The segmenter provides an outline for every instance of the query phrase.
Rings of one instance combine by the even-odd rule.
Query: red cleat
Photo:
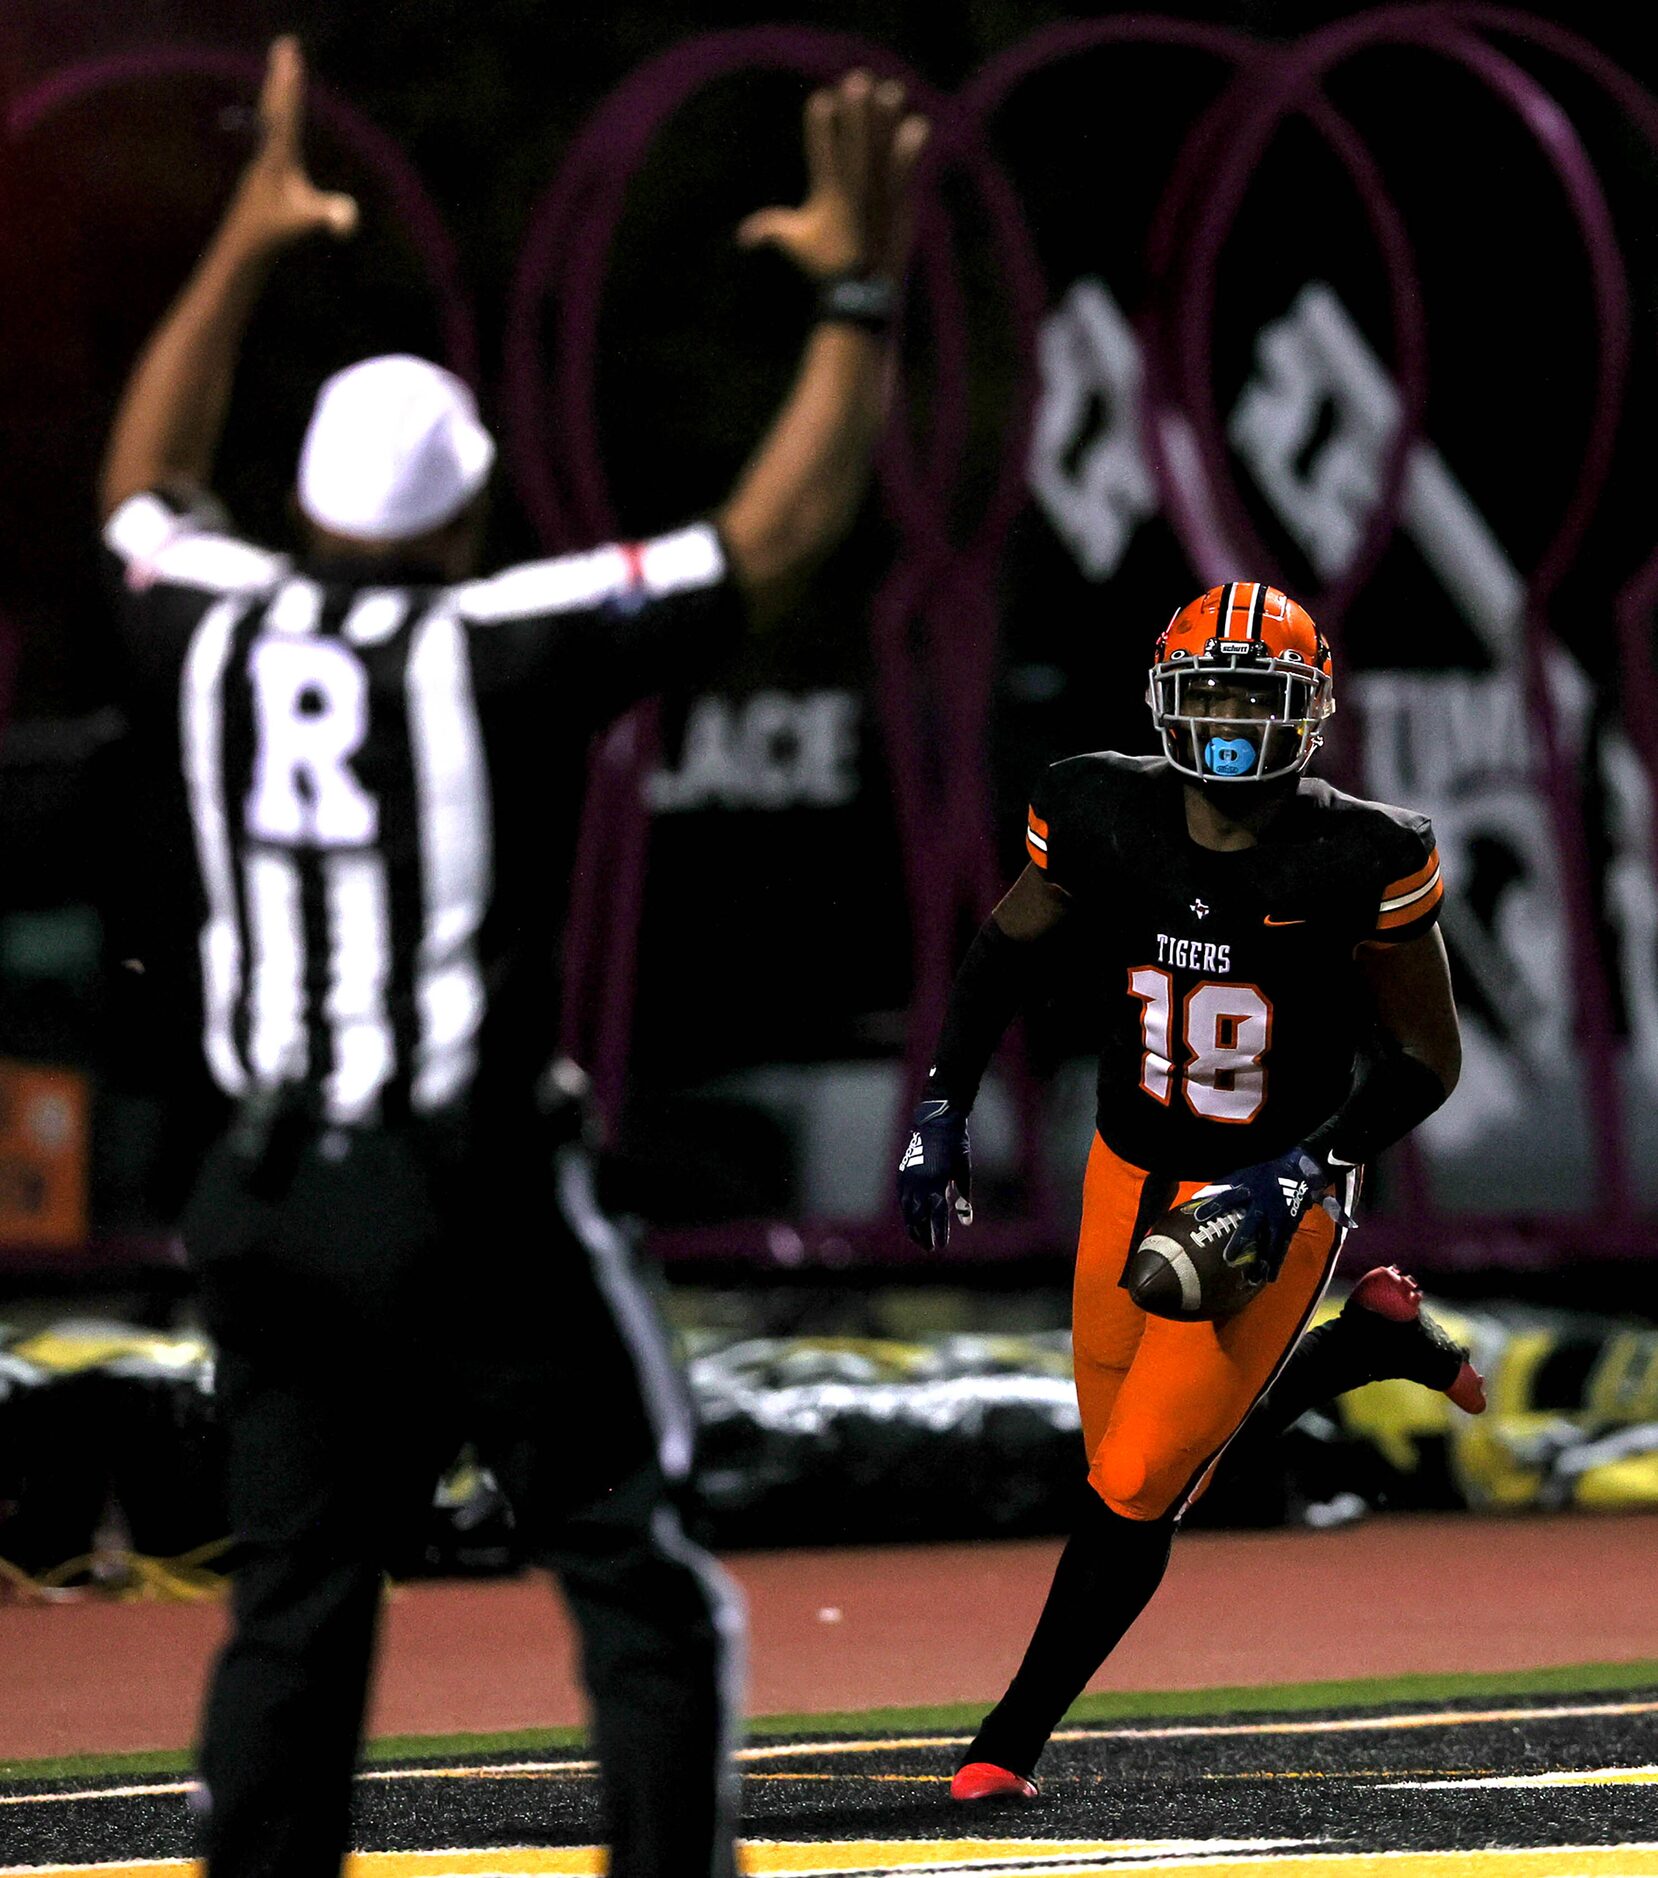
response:
[[[1419,1284],[1395,1266],[1373,1268],[1357,1281],[1350,1296],[1350,1302],[1362,1309],[1396,1322],[1413,1322],[1419,1317],[1423,1293]]]
[[[1483,1378],[1469,1359],[1469,1353],[1422,1309],[1422,1290],[1415,1280],[1394,1266],[1374,1268],[1357,1281],[1341,1315],[1365,1338],[1373,1353],[1374,1378],[1399,1376],[1443,1392],[1458,1407],[1468,1414],[1481,1414],[1487,1406]]]
[[[1038,1798],[1039,1788],[1033,1780],[988,1762],[970,1762],[959,1768],[951,1780],[950,1797],[954,1802],[975,1803],[1028,1804]]]
[[[1483,1375],[1469,1361],[1465,1359],[1453,1384],[1445,1392],[1454,1404],[1470,1415],[1482,1414],[1487,1406]]]

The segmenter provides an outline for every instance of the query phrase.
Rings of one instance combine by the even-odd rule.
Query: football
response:
[[[1243,1217],[1243,1207],[1233,1207],[1202,1223],[1194,1215],[1206,1196],[1201,1195],[1159,1216],[1133,1251],[1122,1281],[1137,1305],[1150,1314],[1183,1322],[1221,1322],[1237,1314],[1266,1284],[1266,1271],[1252,1241],[1230,1259],[1226,1254],[1234,1229]]]

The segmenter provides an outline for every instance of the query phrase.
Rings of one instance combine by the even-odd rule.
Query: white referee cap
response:
[[[484,486],[495,457],[494,441],[480,422],[471,390],[454,374],[426,360],[408,355],[388,355],[363,360],[331,376],[320,389],[301,450],[296,491],[300,508],[313,523],[336,534],[378,542],[424,534],[457,516]]]

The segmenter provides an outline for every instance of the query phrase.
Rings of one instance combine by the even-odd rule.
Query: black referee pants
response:
[[[690,1409],[652,1307],[629,1270],[624,1246],[593,1204],[589,1166],[578,1146],[551,1147],[528,1128],[459,1153],[413,1131],[307,1133],[274,1186],[226,1143],[210,1156],[184,1226],[218,1356],[218,1395],[228,1439],[228,1498],[242,1562],[232,1581],[232,1630],[211,1678],[199,1751],[209,1878],[334,1878],[349,1842],[351,1793],[374,1647],[384,1558],[428,1508],[438,1473],[464,1438],[474,1442],[510,1497],[527,1555],[556,1572],[578,1627],[615,1878],[729,1878],[735,1871],[734,1737],[742,1639],[741,1606],[716,1564],[686,1537],[679,1508],[692,1457]]]

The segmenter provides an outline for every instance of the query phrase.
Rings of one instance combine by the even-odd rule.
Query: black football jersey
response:
[[[207,514],[150,492],[133,497],[112,516],[106,534],[131,656],[134,721],[172,777],[156,808],[156,838],[191,842],[198,885],[204,1053],[216,1082],[231,1097],[278,1083],[313,1087],[328,1118],[346,1126],[450,1109],[476,1100],[525,1101],[558,1042],[557,952],[563,911],[554,832],[580,795],[590,737],[634,701],[707,671],[741,636],[747,617],[716,530],[706,522],[638,544],[612,544],[446,585],[415,568],[292,562],[218,529]]]
[[[1165,760],[1105,752],[1066,759],[1047,769],[1032,799],[1026,844],[1031,861],[1068,894],[1085,923],[1083,968],[1094,975],[1104,1008],[1096,1121],[1107,1146],[1132,1165],[1192,1179],[1218,1175],[1283,1153],[1338,1109],[1350,1089],[1357,1056],[1374,1035],[1369,996],[1354,959],[1361,943],[1403,943],[1431,929],[1444,894],[1431,825],[1420,814],[1356,798],[1306,776],[1255,847],[1217,853],[1191,840],[1184,819],[1184,782]]]

